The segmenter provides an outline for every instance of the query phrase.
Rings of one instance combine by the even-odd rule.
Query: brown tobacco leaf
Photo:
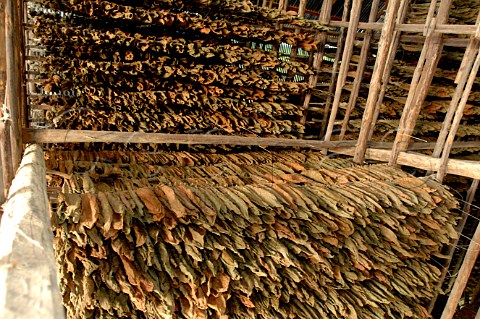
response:
[[[173,211],[177,218],[182,218],[186,216],[186,209],[176,197],[176,195],[173,189],[165,185],[158,185],[156,188],[156,193],[163,198],[166,199],[170,206],[171,211]]]
[[[165,215],[163,204],[159,201],[154,192],[148,187],[140,188],[135,190],[135,192],[143,203],[144,203],[148,210],[153,216],[153,221],[159,221],[163,219]]]
[[[95,195],[91,193],[83,193],[82,196],[82,215],[80,219],[80,225],[90,229],[94,226],[100,214],[100,208],[98,204],[97,199]]]
[[[225,314],[226,310],[226,302],[225,298],[223,294],[221,294],[217,296],[210,295],[207,300],[207,306],[215,310],[220,314]]]
[[[113,219],[113,211],[108,201],[108,199],[104,192],[99,192],[97,196],[100,202],[102,210],[103,224],[101,227],[102,234],[104,235],[108,233],[112,225]]]

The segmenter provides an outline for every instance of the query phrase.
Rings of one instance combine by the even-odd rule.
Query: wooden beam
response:
[[[437,145],[434,150],[433,155],[435,157],[440,157],[445,144],[445,141],[447,137],[455,111],[457,107],[466,84],[470,73],[473,66],[476,54],[478,53],[480,41],[474,38],[472,38],[469,43],[462,60],[462,63],[458,71],[455,83],[458,83],[444,119],[439,135],[437,139]],[[480,13],[477,18],[477,22],[480,22]]]
[[[446,173],[446,164],[449,159],[451,149],[451,145],[452,145],[456,136],[457,131],[460,125],[461,120],[463,116],[463,112],[468,101],[469,96],[474,82],[475,82],[477,73],[480,66],[480,52],[478,52],[473,66],[463,92],[461,100],[457,107],[450,131],[446,140],[443,150],[441,158],[441,164],[437,173],[437,180],[442,181]]]
[[[339,140],[343,140],[346,132],[349,119],[350,115],[354,108],[357,101],[366,65],[367,59],[370,53],[369,50],[373,32],[372,30],[366,30],[360,54],[360,60],[358,64],[355,76],[346,111],[343,119],[340,133]],[[380,0],[373,0],[369,17],[369,22],[374,22],[376,19]]]
[[[376,103],[374,107],[374,113],[372,121],[370,125],[370,130],[368,133],[368,141],[372,138],[374,132],[375,126],[379,116],[383,100],[386,92],[386,88],[389,82],[390,76],[394,65],[395,59],[396,54],[400,43],[401,35],[401,31],[394,31],[393,36],[393,42],[389,49],[387,61],[384,69],[381,82],[381,86]],[[402,23],[405,19],[407,13],[409,1],[404,1],[400,7],[400,11],[397,17],[397,24]]]
[[[464,291],[466,286],[472,270],[475,265],[478,256],[480,251],[480,223],[479,223],[473,236],[471,240],[466,253],[461,267],[459,271],[453,287],[451,291],[446,305],[442,314],[441,319],[452,319],[455,313],[462,295]]]
[[[349,68],[354,46],[353,46],[361,13],[362,1],[360,0],[353,1],[346,39],[339,72],[335,89],[334,99],[330,113],[329,119],[324,139],[326,141],[330,141],[332,135],[337,113],[339,108],[342,91],[344,87]]]
[[[441,33],[435,33],[435,27],[437,23],[445,23],[448,19],[450,8],[453,0],[441,0],[437,16],[431,19],[431,24],[426,26],[428,30],[426,41],[412,79],[408,96],[399,124],[389,164],[395,165],[398,153],[407,149],[420,112],[424,101],[426,97],[441,55],[443,48],[443,39]]]
[[[306,123],[306,121],[308,112],[310,107],[310,103],[312,95],[312,88],[316,88],[318,81],[318,77],[322,64],[324,55],[325,45],[327,38],[327,32],[317,32],[316,39],[319,41],[317,53],[315,55],[313,63],[313,70],[315,70],[315,73],[309,77],[309,90],[305,96],[303,104],[303,114],[300,120],[301,125]],[[319,22],[327,24],[330,20],[331,16],[331,12],[333,4],[333,0],[325,0],[322,4],[321,12],[319,18]]]
[[[397,164],[416,168],[424,170],[436,170],[440,164],[440,159],[426,155],[415,153],[399,152]],[[455,159],[451,159],[447,164],[447,173],[476,179],[480,179],[480,161],[475,161]],[[390,156],[391,156],[391,150],[385,150],[368,148],[365,153],[365,159],[375,160],[377,161],[388,162]],[[337,148],[334,153],[352,156],[355,154],[355,149],[350,148],[346,149]]]
[[[450,244],[447,251],[444,253],[447,257],[446,261],[442,268],[442,272],[437,284],[434,292],[434,296],[431,300],[428,308],[428,312],[431,313],[435,306],[439,293],[444,282],[447,274],[449,271],[452,260],[460,238],[460,236],[456,239],[451,240]],[[473,201],[475,197],[475,194],[479,185],[479,179],[474,179],[467,193],[466,199],[463,208],[460,221],[458,223],[455,230],[458,234],[462,233],[466,223],[471,207]]]
[[[201,144],[210,145],[214,144],[221,145],[255,145],[285,147],[320,148],[337,148],[352,147],[356,145],[357,141],[353,140],[337,141],[328,141],[297,139],[256,137],[215,135],[203,134],[175,134],[132,132],[95,131],[81,130],[40,129],[27,128],[23,130],[23,139],[25,143],[79,143],[94,142],[117,143],[170,144]],[[480,141],[457,141],[451,146],[454,148],[473,148],[480,147]],[[436,142],[431,142],[427,143],[411,143],[408,150],[429,150],[435,148]],[[393,143],[389,142],[369,142],[368,146],[372,148],[385,149],[391,149]]]
[[[436,33],[446,34],[469,35],[474,35],[477,29],[477,25],[458,25],[450,24],[438,23],[433,31]],[[425,28],[425,24],[399,24],[395,27],[395,31],[414,32],[423,33]],[[377,23],[360,22],[358,26],[359,29],[370,30],[376,30],[378,31],[382,29],[383,23]],[[348,22],[340,21],[332,21],[327,25],[330,27],[344,27],[348,26]]]
[[[20,61],[19,49],[21,45],[18,35],[21,31],[17,13],[18,9],[19,1],[11,0],[6,0],[5,15],[6,58],[6,104],[9,112],[8,116],[11,121],[11,130],[10,139],[11,137],[12,159],[13,169],[16,170],[20,164],[22,149],[20,112],[21,106],[21,76],[20,72],[21,68]]]
[[[0,153],[2,165],[2,180],[3,187],[4,188],[0,189],[1,195],[0,195],[4,200],[8,194],[8,190],[12,182],[14,175],[14,171],[12,161],[10,138],[10,125],[9,121],[0,120]]]
[[[47,197],[44,154],[41,147],[37,145],[31,145],[26,150],[25,155],[11,187],[0,226],[0,299],[0,315],[1,319],[65,318],[59,289],[56,277],[57,276],[53,246],[53,235],[51,231],[50,209]]]
[[[332,70],[332,77],[330,83],[322,120],[322,124],[319,135],[322,139],[326,131],[332,99],[333,93],[335,89],[335,85],[337,77],[338,67],[340,63],[340,58],[343,48],[345,41],[345,27],[349,25],[348,24],[344,27],[341,27],[340,32],[337,43],[337,50],[335,55],[334,62]],[[348,14],[350,6],[351,0],[345,0],[344,5],[344,9],[342,17],[342,21],[348,21]]]
[[[400,4],[400,0],[391,0],[388,4],[386,12],[385,21],[383,25],[377,56],[370,84],[368,96],[362,120],[362,125],[356,151],[354,155],[354,161],[358,163],[363,162],[369,138],[370,127],[371,127],[374,115],[376,103],[381,89],[381,82],[384,72],[392,39],[393,37],[396,18]]]

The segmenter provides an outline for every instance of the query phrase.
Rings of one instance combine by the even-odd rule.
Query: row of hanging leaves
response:
[[[307,63],[283,56],[266,48],[284,43],[296,46],[312,53],[316,51],[315,31],[328,29],[320,24],[273,10],[257,8],[248,1],[163,1],[146,2],[114,1],[42,1],[40,7],[33,7],[31,14],[35,18],[34,34],[46,49],[48,57],[39,61],[38,71],[42,89],[48,94],[32,97],[32,103],[52,106],[46,117],[51,126],[61,128],[161,132],[188,132],[192,130],[222,129],[230,133],[252,132],[268,136],[282,133],[291,136],[304,132],[304,126],[298,121],[302,113],[300,98],[308,89],[306,84],[293,81],[293,75],[305,79],[313,74]],[[305,32],[297,33],[292,29],[278,27],[282,23],[308,28]]]
[[[284,152],[280,153],[195,154],[181,153],[144,154],[119,152],[85,154],[78,152],[51,152],[46,164],[71,176],[66,179],[51,177],[62,189],[56,219],[56,248],[62,280],[62,290],[69,315],[74,318],[289,318],[293,316],[305,318],[427,318],[428,314],[420,302],[430,300],[440,272],[427,261],[440,251],[441,245],[457,237],[454,227],[455,217],[449,211],[458,204],[445,188],[433,180],[413,178],[400,170],[385,165],[357,166],[345,160],[328,159],[317,153]]]

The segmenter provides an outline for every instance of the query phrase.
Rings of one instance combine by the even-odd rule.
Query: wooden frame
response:
[[[329,150],[335,153],[350,156],[358,163],[362,163],[367,159],[388,162],[392,165],[404,165],[435,172],[437,180],[442,180],[446,174],[454,174],[475,179],[477,184],[480,177],[480,162],[463,160],[449,159],[452,148],[480,147],[480,141],[464,142],[453,142],[480,63],[478,49],[480,34],[480,14],[475,25],[451,25],[447,23],[448,11],[452,0],[442,0],[439,12],[435,13],[436,0],[432,0],[432,4],[425,24],[415,24],[403,23],[408,6],[408,0],[389,0],[384,23],[375,22],[373,8],[369,22],[359,22],[360,6],[358,0],[352,3],[350,20],[346,9],[342,21],[330,21],[333,1],[325,1],[318,19],[332,28],[341,28],[333,71],[326,104],[328,109],[333,100],[332,111],[326,111],[323,117],[322,136],[325,130],[327,134],[324,140],[301,140],[235,136],[168,134],[133,132],[74,131],[68,130],[32,129],[25,128],[26,117],[23,80],[26,72],[22,69],[21,50],[25,59],[29,57],[26,53],[27,46],[22,47],[22,1],[5,0],[5,27],[6,41],[1,50],[6,53],[7,91],[7,104],[10,120],[0,122],[0,145],[2,164],[3,182],[7,190],[18,164],[24,143],[82,143],[86,142],[123,143],[151,143],[256,145],[278,147],[296,147]],[[437,143],[411,143],[411,134],[437,65],[439,56],[446,45],[467,48],[461,70],[455,81],[458,85]],[[401,121],[395,143],[371,142],[372,134],[380,109],[398,46],[402,40],[425,44],[421,60],[417,67],[405,109],[405,118]],[[353,49],[360,44],[364,54],[370,46],[379,48],[370,84],[370,90],[362,120],[363,125],[357,140],[331,140],[340,101],[341,91],[344,86]],[[464,281],[478,252],[478,246],[470,249],[442,319],[450,319],[458,303],[458,295],[463,293]],[[39,165],[41,174],[26,173],[32,184],[39,185],[44,183],[34,178],[43,177],[40,146],[27,148],[27,154],[17,176],[21,177],[30,164]],[[353,108],[358,98],[358,89],[362,83],[361,75],[366,65],[366,56],[362,55],[348,109]],[[308,79],[312,91],[316,87],[324,53],[321,47],[312,63],[316,73]],[[301,121],[306,122],[306,111],[315,109],[311,91],[302,100],[305,114]],[[319,42],[324,44],[335,32],[323,32],[318,35]],[[433,157],[411,152],[435,148]],[[298,14],[314,13],[304,9],[308,1],[302,0]],[[340,139],[344,139],[345,129],[349,119],[347,115],[342,123]],[[446,35],[468,35],[471,39],[457,38],[442,39]],[[291,8],[286,0],[277,2],[279,9]],[[262,0],[263,6],[272,8],[274,1]],[[49,106],[30,106],[39,110],[46,110]],[[0,269],[7,272],[15,271],[14,266]],[[42,200],[40,212],[46,210],[46,203]],[[44,192],[44,188],[36,189],[37,195]],[[480,241],[478,228],[474,240]],[[7,203],[8,212],[14,208]],[[14,181],[13,191],[19,187]],[[419,35],[403,34],[405,32],[414,33]],[[373,31],[381,31],[380,35]],[[44,226],[49,224],[44,220]],[[358,31],[365,30],[365,34]]]
[[[65,318],[63,310],[59,288],[57,284],[57,276],[53,245],[53,235],[51,231],[50,211],[47,197],[45,164],[43,150],[39,145],[32,145],[27,148],[18,172],[12,184],[2,220],[0,226],[0,270],[0,317],[6,319],[50,318],[55,319]]]

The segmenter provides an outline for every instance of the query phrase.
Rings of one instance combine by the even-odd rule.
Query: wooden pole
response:
[[[1,108],[0,113],[0,137],[0,205],[4,203],[6,198],[7,186],[13,177],[13,167],[9,166],[10,160],[6,162],[4,156],[10,156],[7,154],[3,154],[8,146],[8,153],[10,150],[10,136],[5,136],[6,132],[4,117],[4,110]],[[5,31],[5,0],[1,0],[0,3],[0,99],[3,107],[3,101],[5,101],[6,67],[6,54]],[[5,178],[9,180],[7,184]],[[9,127],[8,132],[9,134]]]
[[[452,319],[454,315],[457,308],[459,302],[464,291],[470,275],[480,251],[480,223],[479,223],[473,236],[471,240],[461,267],[458,274],[444,310],[440,319]]]
[[[25,155],[11,187],[0,226],[0,288],[0,315],[1,319],[65,318],[56,276],[56,267],[53,246],[53,235],[51,231],[50,211],[47,195],[45,165],[42,148],[37,145],[31,145],[26,150]]]
[[[472,38],[469,43],[464,55],[461,66],[457,74],[456,82],[457,86],[444,119],[437,141],[437,145],[434,150],[432,156],[435,157],[440,157],[445,144],[446,139],[451,126],[451,123],[467,81],[469,75],[473,66],[476,54],[478,53],[480,41],[479,39]],[[480,24],[480,12],[475,23]]]
[[[330,113],[328,124],[325,135],[324,140],[326,141],[330,141],[333,130],[336,117],[340,103],[343,88],[345,84],[347,75],[349,68],[354,45],[355,35],[356,35],[361,12],[362,2],[361,0],[356,0],[358,1],[353,1],[353,3],[350,15],[350,20],[349,24],[346,38],[345,43],[345,47],[343,53],[339,72],[335,89],[334,99]]]
[[[321,128],[320,131],[320,137],[324,137],[326,131],[332,99],[334,93],[336,80],[337,78],[338,67],[340,63],[340,57],[343,47],[345,40],[345,27],[341,27],[337,43],[337,49],[332,70],[332,79],[331,79],[328,93],[325,105]],[[345,0],[344,5],[344,9],[342,17],[342,22],[346,22],[348,19],[348,14],[350,6],[350,0]]]
[[[400,4],[400,0],[390,0],[388,4],[386,12],[385,21],[383,25],[376,61],[370,84],[369,92],[362,120],[362,125],[356,150],[354,156],[354,161],[357,163],[363,163],[365,156],[365,152],[367,148],[368,138],[377,100],[381,87],[381,81],[384,72],[390,46],[392,39],[395,26],[396,16]]]
[[[416,68],[407,99],[400,121],[392,151],[392,156],[388,163],[391,165],[395,165],[398,153],[407,149],[411,137],[418,117],[432,80],[443,48],[443,43],[442,34],[434,31],[437,23],[445,23],[448,19],[450,8],[453,0],[441,0],[438,12],[437,17],[431,19],[431,24],[426,26],[428,29],[426,41],[422,50],[421,56]]]
[[[212,144],[221,145],[253,145],[287,147],[297,147],[317,149],[335,149],[336,153],[352,156],[356,150],[354,146],[358,141],[328,141],[275,138],[231,136],[209,135],[170,134],[154,133],[128,132],[92,131],[47,129],[23,129],[24,141],[39,143],[81,143],[85,142],[124,143],[167,143],[191,145],[196,144],[208,145]],[[426,170],[436,170],[441,159],[419,154],[402,152],[399,157],[399,164]],[[447,172],[451,174],[480,179],[480,162],[472,161],[451,159],[447,164]],[[388,161],[391,151],[392,143],[369,142],[372,148],[366,150],[366,158],[381,161]],[[425,149],[424,143],[419,143],[417,148],[414,143],[408,148]],[[428,148],[433,148],[435,143],[431,143]],[[464,144],[458,144],[459,147],[464,147]],[[378,149],[379,146],[386,149]]]
[[[480,66],[480,53],[478,53],[471,71],[460,102],[456,111],[449,134],[446,140],[441,159],[441,164],[437,173],[437,180],[441,182],[446,174],[446,164],[450,155],[451,147],[454,141],[460,123],[463,116],[463,112],[468,101],[469,96],[474,82],[475,82],[477,73]]]
[[[443,284],[451,264],[455,250],[458,244],[460,236],[456,239],[452,240],[445,255],[448,256],[442,270],[442,272],[434,293],[434,296],[430,302],[428,309],[428,311],[430,314],[433,310],[441,288]],[[456,227],[456,232],[460,234],[462,233],[466,223],[471,207],[471,205],[475,197],[475,194],[478,188],[480,179],[474,179],[471,186],[467,192],[466,200],[463,207],[461,218]]]
[[[20,122],[21,96],[21,76],[20,72],[19,47],[21,44],[19,40],[20,24],[18,20],[17,7],[19,1],[10,0],[6,0],[5,15],[6,58],[6,72],[7,84],[6,88],[7,106],[11,123],[10,127],[11,131],[11,153],[12,157],[11,159],[14,170],[17,169],[20,163],[22,151],[22,146]]]
[[[366,33],[363,42],[360,55],[360,60],[356,72],[352,89],[342,124],[339,140],[343,139],[345,135],[350,115],[355,106],[358,97],[367,60],[369,53],[370,45],[373,32],[372,30],[366,30]],[[369,22],[375,22],[377,16],[378,8],[380,0],[373,0],[372,5],[369,17]]]
[[[401,31],[394,31],[393,37],[394,39],[392,44],[389,49],[388,58],[382,77],[381,84],[380,92],[375,105],[374,113],[367,140],[370,140],[373,135],[376,123],[378,119],[386,90],[394,63],[396,54],[400,43],[402,38]],[[403,4],[401,4],[399,15],[397,17],[397,24],[401,24],[405,19],[408,7],[409,1],[403,1]]]
[[[305,96],[303,107],[303,114],[300,123],[305,125],[312,95],[311,90],[315,88],[317,84],[318,80],[318,75],[323,61],[325,45],[327,38],[327,32],[322,31],[318,34],[317,38],[319,42],[318,46],[318,50],[314,57],[313,68],[315,73],[309,79],[309,92]],[[330,20],[331,16],[331,12],[333,4],[333,0],[325,0],[322,4],[321,11],[319,17],[319,21],[324,24],[328,24]]]
[[[2,200],[2,204],[8,194],[8,190],[13,179],[14,173],[11,156],[10,137],[10,129],[8,121],[0,120],[0,152],[2,167],[2,182],[3,186],[0,190]]]

